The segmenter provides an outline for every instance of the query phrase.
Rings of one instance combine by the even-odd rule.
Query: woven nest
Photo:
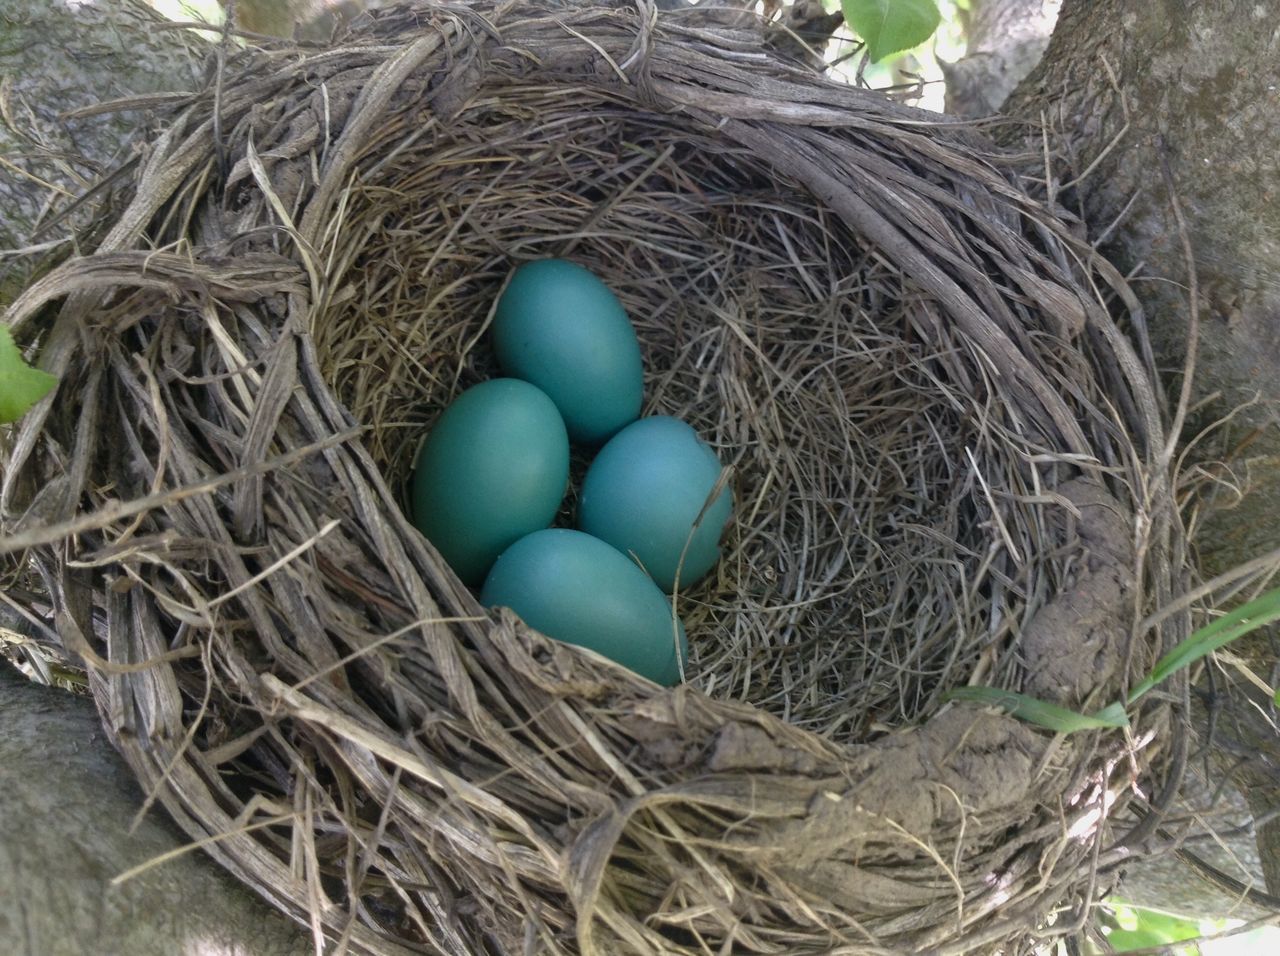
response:
[[[13,437],[3,491],[7,531],[45,576],[66,648],[86,660],[106,727],[150,795],[241,880],[312,928],[365,953],[760,953],[1025,951],[1039,934],[1071,932],[1137,834],[1109,825],[1136,784],[1160,785],[1176,745],[1160,695],[1145,697],[1130,729],[1059,736],[944,694],[963,684],[995,685],[1089,712],[1114,699],[1186,625],[1184,613],[1140,626],[1172,593],[1182,540],[1170,512],[1161,418],[1149,370],[1107,311],[1133,298],[976,133],[817,76],[766,49],[759,27],[718,24],[699,13],[660,15],[644,0],[633,8],[547,10],[523,4],[404,7],[367,17],[336,49],[284,45],[229,54],[206,91],[182,103],[132,167],[95,246],[29,288],[8,317],[62,384]],[[484,329],[513,265],[548,254],[577,260],[605,279],[633,316],[646,361],[646,412],[683,416],[731,463],[738,507],[716,573],[675,600],[692,644],[686,683],[669,691],[482,608],[405,518],[399,501],[415,448],[448,400],[494,372]]]

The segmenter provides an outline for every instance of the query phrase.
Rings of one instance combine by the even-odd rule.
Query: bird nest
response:
[[[1171,747],[1167,703],[1147,697],[1128,728],[1055,736],[990,707],[947,700],[954,687],[987,684],[1087,712],[1115,699],[1186,622],[1139,625],[1172,591],[1179,532],[1170,512],[1161,417],[1150,371],[1107,310],[1133,298],[978,133],[821,77],[768,50],[757,27],[656,10],[645,0],[627,8],[417,4],[367,16],[334,48],[270,44],[223,55],[206,90],[183,101],[135,160],[88,250],[31,286],[8,317],[62,382],[13,435],[3,489],[6,531],[44,576],[67,650],[85,660],[106,728],[146,788],[213,857],[313,931],[368,953],[761,953],[1018,951],[1077,924],[1127,839],[1110,821],[1142,774],[1160,781]],[[684,683],[664,690],[588,652],[547,640],[506,611],[486,612],[406,519],[400,500],[416,446],[451,397],[494,372],[485,328],[513,266],[549,254],[586,264],[616,292],[636,324],[646,367],[645,413],[681,416],[731,464],[737,505],[715,573],[674,599],[691,641]]]

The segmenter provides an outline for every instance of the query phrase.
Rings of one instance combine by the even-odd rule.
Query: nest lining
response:
[[[1061,562],[1038,509],[1008,508],[1008,499],[1028,493],[1023,450],[1003,440],[1003,395],[991,382],[962,391],[951,368],[967,361],[965,341],[938,334],[928,310],[866,244],[769,163],[683,125],[618,107],[611,96],[527,84],[470,106],[444,130],[432,130],[377,164],[377,182],[356,184],[343,195],[344,232],[333,250],[332,304],[314,319],[319,360],[343,404],[371,430],[364,442],[395,488],[404,484],[424,430],[461,390],[496,373],[483,332],[501,283],[516,262],[541,256],[569,255],[596,271],[621,296],[641,337],[647,374],[645,414],[669,414],[688,420],[734,468],[737,511],[716,576],[676,599],[693,640],[688,678],[711,694],[752,703],[837,740],[858,740],[937,709],[942,691],[966,679],[983,653],[992,653],[1061,584]],[[1055,337],[1042,336],[1038,353],[1047,368],[1071,355]],[[431,128],[433,119],[410,112],[401,126]],[[1065,364],[1056,371],[1066,382],[1088,377]],[[1005,594],[998,623],[992,623],[992,594]],[[1017,667],[1015,656],[1003,655],[996,668]],[[572,496],[560,519],[572,524]],[[589,450],[574,463],[580,477]]]
[[[72,645],[98,662],[94,687],[112,735],[146,785],[194,835],[223,834],[211,852],[284,909],[369,952],[432,944],[448,952],[818,952],[1023,947],[1036,919],[1091,892],[1099,823],[1128,767],[1162,755],[1163,704],[1138,715],[1154,748],[1134,755],[1117,736],[1056,742],[1004,717],[939,704],[941,691],[970,680],[1040,693],[1079,707],[1101,702],[1155,651],[1124,623],[1169,587],[1167,516],[1146,516],[1156,543],[1137,560],[1134,521],[1154,482],[1141,448],[1161,444],[1152,384],[1107,315],[1069,270],[1089,252],[991,166],[980,143],[863,92],[830,85],[759,52],[759,37],[676,16],[657,19],[643,2],[636,10],[420,7],[377,14],[339,49],[248,52],[176,118],[137,171],[135,194],[94,256],[73,261],[13,306],[16,321],[33,321],[42,303],[67,296],[45,352],[64,377],[62,402],[25,425],[3,493],[7,514],[59,518],[78,503],[159,496],[135,518],[90,521],[74,550],[38,552]],[[457,391],[491,374],[482,336],[489,307],[514,261],[553,253],[591,266],[627,304],[646,350],[646,411],[684,416],[735,465],[739,509],[715,578],[678,598],[694,647],[691,687],[661,693],[607,663],[531,635],[505,614],[490,620],[404,520],[394,492],[429,421]]]
[[[854,729],[871,709],[913,717],[921,694],[893,679],[905,671],[890,661],[882,674],[867,662],[899,652],[928,661],[928,652],[912,653],[915,634],[929,635],[945,653],[964,622],[930,592],[954,587],[950,567],[966,530],[973,545],[986,535],[961,525],[962,504],[945,500],[971,492],[950,467],[966,437],[955,408],[929,388],[925,342],[909,343],[874,323],[860,299],[883,299],[882,314],[903,309],[848,264],[851,280],[812,290],[797,287],[778,251],[760,249],[762,217],[799,257],[791,267],[798,275],[818,263],[799,225],[827,243],[844,239],[822,231],[821,219],[765,212],[748,194],[701,201],[704,220],[693,218],[699,199],[642,187],[582,236],[571,221],[592,218],[598,207],[557,189],[542,189],[532,166],[518,171],[527,190],[510,197],[480,181],[495,201],[479,210],[462,186],[479,169],[457,166],[458,188],[445,184],[440,193],[458,205],[439,216],[441,231],[464,216],[469,224],[446,243],[417,221],[391,227],[385,241],[414,237],[393,250],[379,242],[367,247],[350,272],[361,286],[354,299],[376,305],[321,318],[320,352],[340,395],[360,420],[376,424],[367,445],[397,486],[424,427],[460,390],[493,373],[480,332],[504,270],[521,255],[557,254],[567,246],[618,289],[641,331],[648,374],[646,414],[673,414],[690,421],[735,467],[740,519],[731,530],[718,576],[677,600],[695,639],[690,677],[711,690],[719,683],[747,701],[774,706],[795,724],[838,721]],[[432,273],[430,261],[441,249],[453,260],[477,264],[457,279]],[[918,564],[939,569],[937,584],[898,571]],[[391,278],[376,266],[395,262]],[[905,614],[903,601],[926,613]]]

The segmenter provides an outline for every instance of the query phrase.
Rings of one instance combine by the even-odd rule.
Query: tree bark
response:
[[[127,831],[143,802],[131,772],[108,744],[91,701],[27,682],[0,656],[0,768],[5,784],[0,813],[0,952],[17,956],[72,956],[89,953],[147,956],[216,952],[234,956],[294,956],[313,951],[300,930],[266,906],[200,852],[187,853],[115,888],[110,881],[119,873],[183,845],[187,840],[157,812],[148,815],[132,835]],[[59,0],[0,0],[0,73],[4,103],[0,115],[0,249],[27,245],[61,197],[74,194],[124,156],[145,114],[135,111],[85,118],[66,118],[64,112],[105,99],[194,88],[208,47],[189,33],[160,29],[163,22],[137,0],[117,0],[76,7]],[[0,305],[31,276],[24,260],[0,257]],[[88,210],[34,238],[42,242],[62,240],[87,219]]]
[[[1272,403],[1246,412],[1249,425],[1275,426],[1280,387],[1280,205],[1280,152],[1280,33],[1272,5],[1238,0],[1201,4],[1170,0],[1068,0],[1044,61],[1020,89],[1008,112],[1036,116],[1042,108],[1060,133],[1060,177],[1064,180],[1098,162],[1077,193],[1086,221],[1101,235],[1132,199],[1134,204],[1110,234],[1107,248],[1128,265],[1145,263],[1147,273],[1175,281],[1140,281],[1159,355],[1177,367],[1187,349],[1186,262],[1161,169],[1167,163],[1194,247],[1201,298],[1200,351],[1195,384],[1202,395],[1224,390],[1226,401],[1241,401],[1261,391]],[[1259,551],[1241,539],[1224,543],[1218,564],[1232,564]],[[1255,540],[1275,537],[1268,527]]]
[[[234,0],[234,22],[239,29],[253,33],[279,37],[298,37],[306,39],[321,40],[331,35],[333,31],[352,19],[365,9],[385,5],[392,0]],[[232,0],[221,0],[223,8],[229,8]]]
[[[0,252],[67,238],[90,219],[91,207],[50,227],[51,218],[104,173],[129,156],[130,144],[149,115],[143,108],[89,116],[75,116],[75,111],[109,100],[188,91],[197,88],[214,47],[191,30],[175,29],[141,0],[106,0],[81,4],[60,0],[0,0],[0,169]],[[236,21],[245,30],[284,36],[295,32],[320,40],[364,9],[388,0],[238,0]],[[31,276],[11,257],[0,255],[0,306]]]
[[[1086,177],[1059,199],[1074,206],[1112,262],[1139,273],[1134,285],[1145,308],[1157,357],[1176,397],[1189,344],[1191,275],[1183,239],[1193,248],[1198,336],[1192,401],[1203,404],[1189,417],[1185,434],[1192,437],[1246,402],[1233,421],[1191,451],[1190,462],[1208,476],[1187,502],[1202,571],[1210,577],[1280,547],[1280,206],[1280,35],[1274,5],[1236,0],[1202,4],[1173,0],[1066,0],[1045,58],[1006,106],[1007,114],[1047,119],[1054,129],[1054,177],[1059,184]],[[1280,806],[1280,745],[1271,701],[1230,668],[1203,672],[1193,719],[1203,740],[1245,791],[1256,818]],[[1270,627],[1231,647],[1264,681],[1277,683],[1275,630]],[[1262,826],[1258,842],[1270,893],[1280,894],[1280,821]],[[1175,197],[1187,224],[1184,238],[1173,210]]]
[[[74,6],[62,0],[0,0],[0,309],[31,281],[37,259],[14,253],[25,248],[72,250],[71,238],[92,220],[93,203],[80,204],[71,214],[58,218],[91,183],[128,156],[129,143],[147,117],[140,109],[86,117],[68,116],[71,111],[111,99],[193,89],[207,48],[189,31],[161,29],[165,22],[139,0],[119,0]]]
[[[0,657],[0,760],[5,782],[0,825],[0,952],[13,956],[80,956],[87,953],[168,956],[183,953],[216,953],[228,956],[302,956],[313,951],[300,929],[276,913],[198,851],[179,856],[115,887],[113,877],[186,844],[186,838],[157,811],[148,814],[132,834],[128,830],[143,801],[130,770],[108,745],[90,700],[28,682]]]
[[[966,52],[963,58],[952,64],[940,64],[946,81],[946,111],[950,114],[969,117],[984,117],[996,114],[1013,91],[1041,60],[1053,32],[1062,0],[971,0],[966,23]]]
[[[127,147],[144,116],[135,110],[83,118],[66,117],[69,112],[110,99],[194,89],[208,46],[189,31],[163,29],[166,22],[139,0],[113,0],[107,3],[71,5],[61,0],[0,0],[0,77],[4,78],[5,109],[0,110],[0,155],[4,160],[0,181],[0,249],[22,246],[46,217],[50,207],[79,194],[103,172],[128,154]],[[69,234],[60,228],[52,238]]]

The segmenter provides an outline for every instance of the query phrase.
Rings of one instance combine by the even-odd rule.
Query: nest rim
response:
[[[898,934],[892,939],[949,952],[969,946],[1026,938],[1019,922],[1027,911],[1042,913],[1049,893],[1028,891],[1033,882],[1024,868],[1022,909],[998,915],[989,895],[960,893],[966,903],[978,899],[979,918],[957,915],[953,888],[933,886],[913,919],[879,914],[875,882],[893,869],[857,874],[858,884],[831,911],[799,916],[818,905],[798,868],[849,867],[848,857],[822,855],[827,849],[803,849],[789,866],[787,856],[842,831],[836,845],[880,846],[886,814],[848,805],[857,789],[813,810],[812,801],[828,791],[817,785],[849,775],[856,766],[873,775],[894,759],[918,759],[945,744],[959,748],[968,740],[1017,757],[1010,765],[1026,772],[1052,763],[1054,748],[1012,719],[953,706],[933,718],[937,740],[924,741],[919,728],[902,728],[879,743],[850,748],[813,735],[739,704],[708,701],[687,690],[657,693],[645,683],[529,634],[508,614],[489,624],[473,600],[418,542],[393,539],[409,535],[393,494],[369,450],[348,441],[352,420],[323,379],[323,359],[310,336],[315,314],[304,304],[317,290],[316,265],[303,253],[290,260],[260,251],[206,259],[193,271],[180,255],[132,248],[144,224],[165,218],[154,196],[174,193],[173,176],[159,159],[177,156],[194,140],[181,141],[176,123],[141,168],[136,196],[92,258],[73,262],[15,303],[9,314],[16,323],[35,322],[44,303],[66,299],[46,342],[45,359],[69,373],[72,358],[85,348],[72,331],[94,302],[90,272],[95,269],[124,286],[126,273],[159,276],[160,287],[196,302],[225,351],[227,369],[248,365],[236,346],[247,346],[216,328],[227,317],[211,310],[210,300],[236,309],[239,294],[298,343],[296,358],[264,361],[242,440],[247,451],[240,462],[212,459],[222,470],[202,479],[229,500],[245,537],[261,534],[280,556],[331,535],[315,516],[301,515],[296,527],[303,540],[272,542],[262,497],[272,469],[303,462],[309,454],[328,459],[347,454],[341,477],[348,487],[365,482],[350,498],[358,502],[367,542],[386,562],[386,579],[406,588],[418,606],[447,604],[456,611],[442,624],[422,625],[432,661],[392,676],[371,653],[342,655],[341,646],[270,647],[271,668],[254,668],[253,655],[237,655],[213,642],[201,649],[204,667],[220,658],[224,679],[235,679],[238,688],[226,700],[250,703],[266,719],[259,733],[287,750],[298,746],[275,725],[281,715],[308,731],[307,744],[296,752],[334,761],[327,771],[383,800],[381,820],[421,822],[429,810],[420,793],[394,797],[388,782],[409,775],[449,795],[445,805],[459,805],[448,826],[468,833],[476,858],[498,873],[514,869],[519,878],[504,886],[492,875],[499,903],[461,920],[415,897],[419,928],[430,925],[440,941],[475,947],[458,952],[482,952],[487,940],[515,938],[497,914],[521,911],[535,915],[535,935],[552,951],[604,952],[619,944],[640,951],[694,952],[692,940],[743,916],[714,894],[715,879],[761,859],[765,870],[785,871],[778,879],[796,898],[770,907],[748,890],[759,925],[745,931],[760,952],[784,938],[790,946],[828,945],[840,940],[859,951],[881,951],[883,939],[859,925],[867,915],[848,908],[860,900],[874,919]],[[279,795],[252,802],[214,779],[216,766],[244,742],[234,735],[197,759],[186,750],[200,720],[187,725],[187,711],[200,699],[178,689],[178,680],[154,673],[143,661],[179,667],[185,652],[160,623],[161,611],[174,611],[169,604],[138,602],[132,589],[147,589],[143,580],[118,593],[104,587],[97,598],[107,625],[94,631],[93,616],[67,599],[74,573],[64,558],[48,550],[35,559],[47,569],[63,607],[60,620],[72,649],[91,661],[95,694],[109,731],[153,799],[159,799],[194,837],[218,836],[212,853],[254,888],[301,921],[316,918],[331,932],[369,951],[413,945],[412,933],[395,942],[368,912],[360,922],[332,902],[320,905],[323,829],[299,827],[287,842],[265,827],[254,835],[237,829],[256,819],[244,814],[251,809],[293,819],[320,812],[330,828],[341,818],[334,795],[315,784],[305,759],[292,768],[291,786],[281,783],[290,775],[259,760],[254,772],[274,780]],[[351,59],[368,79],[363,91],[351,98],[344,132],[325,148],[326,173],[299,212],[278,201],[282,191],[254,149],[244,148],[239,158],[241,181],[256,184],[261,202],[302,236],[321,236],[329,226],[321,212],[343,204],[342,169],[356,160],[356,144],[367,140],[382,109],[394,100],[394,90],[443,47],[490,43],[546,62],[558,62],[577,82],[600,83],[608,96],[619,96],[619,75],[655,101],[688,113],[722,110],[717,126],[733,135],[740,147],[776,153],[778,146],[762,133],[773,122],[808,149],[821,137],[811,132],[819,115],[831,122],[834,100],[847,107],[846,95],[781,65],[777,88],[796,98],[764,103],[765,117],[748,120],[733,115],[734,97],[729,91],[692,99],[692,83],[681,91],[655,67],[666,50],[671,62],[687,68],[682,56],[692,49],[701,54],[721,43],[719,69],[726,70],[747,42],[741,32],[659,22],[647,2],[632,10],[598,10],[552,15],[511,4],[501,8],[433,8],[433,22],[420,27],[417,12],[389,12],[372,19],[368,42],[351,41]],[[410,687],[448,717],[443,723],[465,719],[471,730],[440,730],[470,738],[478,754],[498,741],[520,741],[506,756],[511,774],[564,776],[547,744],[519,736],[533,699],[558,707],[552,724],[560,735],[579,733],[589,761],[610,771],[613,797],[607,798],[580,779],[566,795],[588,822],[561,845],[544,827],[513,811],[507,801],[545,807],[547,799],[532,792],[527,782],[515,785],[500,800],[477,783],[503,761],[477,754],[463,775],[444,763],[434,764],[394,735],[388,715],[404,704]],[[927,256],[928,242],[907,243],[885,216],[798,151],[794,167],[807,169],[806,186],[879,248],[894,252],[899,265],[987,355],[1007,358],[1016,378],[1029,368],[1016,328],[1002,329],[948,272]],[[1053,268],[1023,276],[1022,296],[1037,295],[1078,324],[1073,333],[1084,341],[1092,337],[1115,353],[1110,365],[1099,372],[1130,407],[1118,413],[1147,449],[1159,449],[1162,432],[1154,391],[1143,365],[1099,302],[1082,296],[1075,311],[1061,293],[1070,283],[1052,283]],[[988,188],[980,200],[1006,215],[1048,231],[1057,250],[1080,251],[1066,228],[983,164],[967,133],[954,140],[921,134],[917,116],[859,98],[859,123],[884,126],[900,118],[895,149],[907,142],[935,160],[941,153],[957,174]],[[673,871],[706,899],[719,899],[719,913],[676,931],[674,919],[660,932],[621,903],[629,893],[653,893],[654,872],[641,868],[639,877],[627,870],[641,847],[671,857],[671,840],[695,831],[684,851],[693,855],[670,864]],[[663,773],[661,760],[629,765],[609,736],[622,734],[616,725],[593,726],[585,718],[603,700],[636,716],[631,738],[661,752],[661,745],[644,737],[682,724],[684,746],[709,749],[700,774]],[[1011,387],[1011,394],[1029,409],[1037,405],[1046,433],[1055,430],[1065,458],[1092,456],[1097,449],[1086,439],[1082,425],[1043,375],[1032,375]],[[292,450],[273,461],[266,453],[272,433],[263,431],[283,418],[290,397],[282,387],[299,382],[313,395],[310,430],[292,426],[311,441],[291,440]],[[778,807],[755,835],[758,846],[712,835],[715,822],[734,821],[725,833],[744,826],[761,811],[741,793],[742,780],[768,772]],[[377,711],[354,715],[344,700],[341,671],[356,655],[365,680],[383,680],[390,689]],[[19,432],[13,460],[34,469],[41,454],[44,469],[57,457],[56,442],[41,446],[52,402]],[[1095,739],[1074,754],[1075,766],[1057,777],[1078,796],[1090,793],[1085,781],[1099,764],[1098,748],[1114,760],[1117,744]],[[1095,863],[1084,849],[1066,848],[1060,834],[1048,841],[1073,863],[1055,892],[1092,882]],[[400,836],[407,846],[379,859],[381,877],[399,894],[412,873],[410,839]],[[60,484],[44,500],[44,513],[56,515],[91,489],[83,472]],[[1172,586],[1173,564],[1158,553],[1146,569],[1156,600],[1163,600]],[[504,709],[491,703],[502,696],[493,680],[499,673],[528,675],[517,700]],[[570,50],[581,56],[583,45],[608,52],[594,64],[598,73],[589,76],[566,66]],[[119,566],[123,553],[118,540],[114,549],[105,545],[76,560],[100,569]],[[938,883],[920,874],[936,861],[903,863],[897,888]],[[958,847],[954,821],[941,810],[910,809],[941,824],[940,843]],[[17,514],[23,475],[6,475],[2,500],[9,515]],[[267,575],[243,565],[239,578],[227,577],[233,596],[266,580]],[[1140,713],[1145,727],[1164,728],[1167,704],[1154,700]],[[543,892],[557,885],[573,911],[555,912],[530,887]],[[445,116],[461,93],[438,81],[434,106]],[[78,452],[71,457],[87,469],[93,454],[80,454],[89,438],[71,428],[67,442]],[[1115,453],[1102,474],[1113,478],[1120,468],[1139,473],[1144,466]],[[460,56],[451,74],[464,88],[474,62]],[[189,125],[215,102],[211,92],[186,113]],[[301,807],[281,802],[290,789],[318,803]],[[1105,509],[1111,505],[1087,496],[1073,503],[1078,510]],[[326,571],[345,588],[357,587],[340,567]],[[249,323],[240,334],[261,337],[260,355],[266,355],[266,337]],[[989,869],[1000,852],[988,848],[977,855]],[[840,933],[819,929],[832,918],[847,921]],[[721,854],[724,868],[697,861],[700,855]],[[351,829],[363,835],[387,833],[365,822]],[[1017,854],[1001,864],[1010,873],[1025,865]],[[1006,251],[1015,264],[1007,275],[1017,277],[1021,250]],[[502,833],[513,849],[499,852],[493,834]],[[1177,529],[1166,520],[1156,533],[1176,537]],[[122,526],[118,516],[85,530]],[[335,53],[317,53],[307,66],[313,68]],[[266,284],[275,292],[264,298],[251,290]],[[1166,622],[1165,639],[1186,622]],[[179,495],[171,491],[162,507],[169,512]],[[275,676],[278,669],[297,678],[292,684]],[[96,324],[112,329],[113,311]],[[844,127],[823,128],[828,135],[845,135]],[[262,63],[253,51],[243,55],[246,63]],[[397,43],[387,43],[393,25],[400,31]],[[202,475],[198,468],[186,475],[188,485]],[[578,38],[561,40],[566,24]],[[316,438],[320,425],[336,438]],[[92,645],[105,635],[105,655]],[[560,707],[570,698],[584,711]],[[239,116],[251,109],[242,93]],[[1111,539],[1098,530],[1104,553]],[[151,510],[139,508],[137,528]],[[148,457],[153,461],[166,452],[155,448]],[[1056,756],[1075,749],[1062,742]],[[87,405],[94,404],[93,390],[86,387]],[[419,577],[417,585],[403,583],[410,575]],[[1159,487],[1160,474],[1145,477]],[[252,740],[240,756],[254,753]],[[737,96],[739,113],[748,98]],[[221,94],[234,99],[234,85]],[[187,158],[187,171],[200,165]],[[367,601],[387,598],[375,592]],[[905,853],[899,846],[887,858]],[[307,74],[300,66],[291,77]]]

